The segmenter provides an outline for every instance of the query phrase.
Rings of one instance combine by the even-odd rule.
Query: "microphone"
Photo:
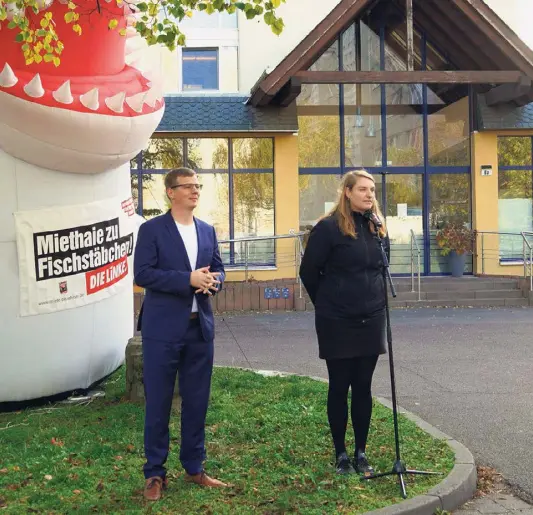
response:
[[[368,210],[363,213],[363,217],[374,224],[375,228],[377,229],[381,228],[383,224],[382,223],[378,216],[371,210]]]

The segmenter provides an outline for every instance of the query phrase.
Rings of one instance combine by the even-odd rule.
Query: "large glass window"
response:
[[[396,273],[410,273],[411,259],[411,230],[415,234],[419,247],[423,247],[423,174],[391,174],[386,177],[386,221],[391,240],[391,272]]]
[[[182,82],[184,91],[205,90],[217,90],[219,86],[218,55],[218,49],[202,49],[182,48]]]
[[[300,230],[308,230],[323,216],[331,210],[338,198],[338,191],[340,184],[340,175],[328,174],[323,175],[313,174],[299,175],[299,182],[300,200],[299,204],[300,218]]]
[[[504,234],[500,234],[500,258],[504,260],[521,260],[523,256],[523,239],[520,232],[533,233],[533,162],[532,157],[533,139],[529,137],[503,137],[498,140],[499,169],[498,174],[498,210],[499,232]],[[528,240],[532,240],[532,236],[527,236]]]
[[[297,101],[299,121],[300,228],[308,228],[330,209],[337,197],[337,190],[342,174],[349,170],[364,168],[378,178],[378,199],[383,200],[392,242],[391,269],[396,273],[410,273],[410,246],[412,229],[423,255],[424,273],[448,272],[443,267],[433,238],[438,224],[452,219],[468,225],[471,221],[470,184],[470,111],[468,86],[457,84],[305,84]],[[322,56],[308,69],[312,71],[408,71],[406,22],[404,9],[393,2],[384,9],[373,9],[348,27]],[[413,45],[413,70],[450,70],[457,69],[431,40],[431,35],[422,33],[415,25]]]
[[[429,216],[431,272],[436,273],[449,273],[449,259],[443,256],[435,240],[437,230],[447,223],[454,223],[461,226],[471,227],[471,194],[470,175],[461,173],[449,174],[436,173],[429,176]],[[466,272],[472,272],[472,259],[470,255],[466,265]]]
[[[272,138],[238,138],[234,139],[218,138],[159,139],[153,138],[146,149],[132,163],[132,189],[137,200],[138,212],[147,219],[166,212],[170,207],[164,187],[164,176],[168,169],[185,165],[196,170],[203,185],[199,204],[195,214],[215,227],[219,240],[225,240],[274,235],[274,150]],[[275,265],[275,248],[272,240],[248,243],[248,265]],[[226,265],[244,265],[246,250],[244,243],[221,243],[221,254]],[[142,183],[139,193],[139,179]]]
[[[468,95],[456,101],[447,97],[447,86],[432,85],[432,89],[428,89],[428,140],[429,162],[430,166],[468,166],[470,162],[470,132]],[[433,92],[440,92],[440,97]]]
[[[299,166],[306,168],[339,168],[341,163],[340,148],[339,99],[339,85],[325,84],[304,84],[297,100],[297,107],[299,130]],[[336,40],[319,58],[308,70],[312,71],[339,71],[339,44]]]
[[[340,136],[339,113],[339,85],[303,85],[301,94],[298,98],[299,150],[299,168],[319,168],[340,167]]]

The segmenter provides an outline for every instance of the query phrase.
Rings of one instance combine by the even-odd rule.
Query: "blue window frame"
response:
[[[501,263],[507,263],[523,262],[523,239],[520,233],[524,232],[530,234],[533,230],[533,138],[529,136],[500,136],[498,140],[498,182],[499,244],[499,258]],[[528,242],[533,243],[533,238],[527,236]]]
[[[182,48],[182,89],[185,91],[210,90],[219,90],[218,54],[218,49],[203,49]]]

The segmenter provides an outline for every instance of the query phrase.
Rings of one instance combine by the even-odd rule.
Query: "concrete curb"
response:
[[[375,511],[367,512],[373,515],[433,515],[437,510],[452,511],[458,508],[471,499],[477,489],[477,471],[473,455],[464,445],[439,430],[416,415],[398,406],[398,412],[415,423],[425,432],[438,439],[445,440],[455,453],[455,464],[449,475],[440,483],[427,493]],[[268,370],[254,370],[254,372],[266,376],[287,376],[302,375]],[[376,400],[386,407],[392,409],[392,403],[387,399],[376,396]],[[324,382],[328,382],[324,378],[309,376],[301,376]]]
[[[457,509],[472,498],[477,488],[477,470],[473,456],[469,450],[462,444],[425,421],[416,415],[398,406],[398,411],[407,418],[415,423],[425,432],[436,438],[445,440],[455,453],[455,464],[451,472],[445,479],[426,494],[399,503],[379,510],[372,511],[372,515],[391,515],[395,514],[410,515],[433,515],[437,509],[448,511]],[[392,410],[392,403],[387,399],[378,396],[376,400]]]

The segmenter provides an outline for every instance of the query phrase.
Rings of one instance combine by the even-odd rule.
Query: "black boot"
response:
[[[336,461],[336,473],[343,475],[351,474],[355,474],[356,472],[346,452],[343,452],[337,456]]]
[[[374,474],[374,469],[369,463],[364,452],[359,449],[354,457],[355,470],[360,474],[364,475],[365,477]]]

